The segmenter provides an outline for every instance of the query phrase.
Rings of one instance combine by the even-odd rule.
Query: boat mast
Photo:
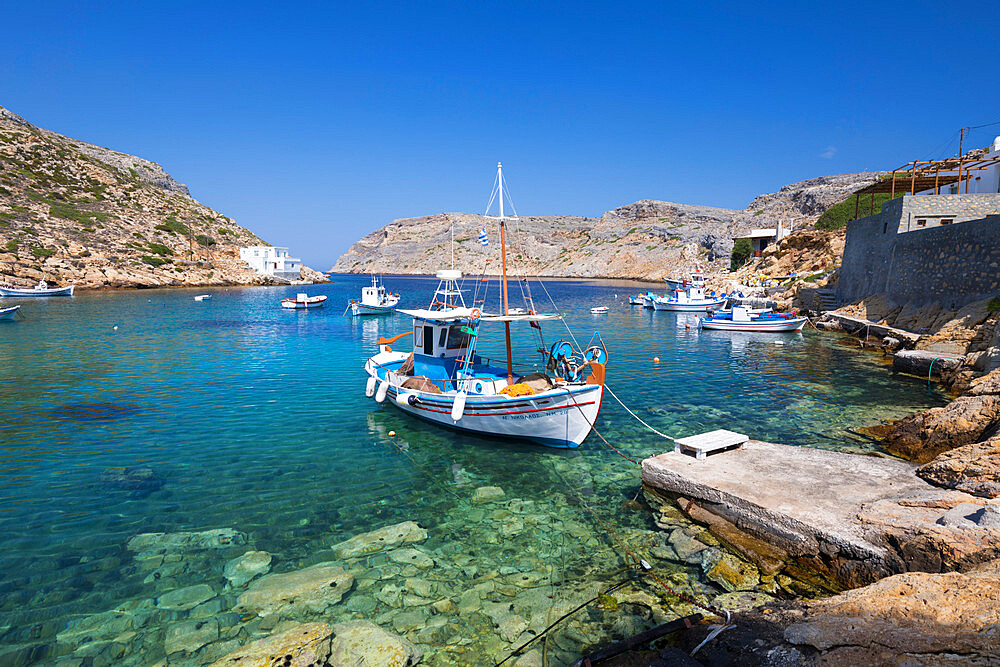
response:
[[[504,191],[502,171],[502,164],[498,161],[499,217],[501,244],[502,283],[503,311],[504,316],[509,315],[506,261],[505,234],[504,201]],[[504,321],[505,333],[508,379],[508,384],[513,384],[513,375],[510,330],[510,321]]]

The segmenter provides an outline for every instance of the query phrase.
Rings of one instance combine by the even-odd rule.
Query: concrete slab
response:
[[[702,461],[670,452],[642,461],[642,479],[647,485],[670,494],[707,502],[740,528],[779,545],[793,555],[812,555],[820,552],[823,542],[855,558],[886,558],[885,548],[869,542],[857,517],[863,505],[908,495],[939,495],[941,490],[931,486],[913,474],[914,464],[902,461],[750,440],[739,449],[717,454]]]

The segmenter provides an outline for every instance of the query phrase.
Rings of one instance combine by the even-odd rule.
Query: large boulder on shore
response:
[[[980,441],[992,435],[1000,422],[1000,369],[971,382],[968,392],[944,407],[934,408],[901,420],[889,428],[882,445],[891,453],[925,464],[943,452]]]
[[[963,446],[941,454],[928,463],[918,468],[917,474],[928,482],[945,488],[954,489],[978,496],[989,498],[1000,498],[1000,437],[987,441]]]
[[[1000,625],[1000,570],[995,561],[975,572],[934,574],[924,573],[904,573],[887,578],[866,587],[846,592],[830,598],[807,603],[803,620],[787,627],[784,634],[785,642],[799,646],[808,646],[820,651],[822,664],[829,665],[929,665],[957,661],[967,664],[993,664],[1000,660],[1000,643],[996,640]]]

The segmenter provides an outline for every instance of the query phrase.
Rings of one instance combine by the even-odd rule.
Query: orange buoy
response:
[[[395,431],[389,431],[388,434],[389,437],[395,437],[396,434]]]
[[[659,357],[654,357],[653,360],[654,364],[658,364],[660,361]]]

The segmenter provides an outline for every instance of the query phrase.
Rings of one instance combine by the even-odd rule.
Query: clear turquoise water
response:
[[[281,572],[330,559],[329,546],[361,532],[406,520],[416,520],[431,533],[425,546],[439,562],[433,576],[444,593],[468,558],[484,573],[538,572],[553,589],[576,594],[581,583],[607,581],[624,566],[593,512],[623,532],[652,530],[648,512],[621,508],[639,489],[638,472],[592,436],[580,450],[568,452],[459,434],[417,421],[365,398],[362,366],[380,336],[406,331],[410,321],[402,316],[352,319],[341,314],[348,298],[359,296],[365,277],[338,277],[335,283],[303,289],[331,296],[326,309],[284,312],[277,301],[303,288],[245,288],[82,293],[73,299],[23,300],[24,320],[0,325],[0,654],[50,662],[80,647],[55,637],[72,622],[129,603],[153,600],[170,589],[207,581],[219,595],[219,641],[177,660],[197,665],[262,633],[231,613],[238,591],[225,590],[221,566],[246,546],[193,556],[188,570],[149,581],[125,543],[137,533],[195,531],[231,527],[249,536],[251,547],[274,555],[273,571]],[[715,428],[737,429],[755,438],[805,446],[850,449],[872,448],[849,430],[942,403],[918,381],[892,375],[880,361],[814,331],[782,336],[699,331],[694,316],[625,306],[627,283],[551,281],[546,284],[582,344],[598,329],[609,347],[608,383],[631,408],[658,429],[676,437]],[[448,619],[466,645],[403,630],[425,649],[429,664],[487,664],[510,647],[485,616],[469,614]],[[498,524],[508,519],[469,502],[479,486],[502,486],[508,499],[522,499],[553,522],[498,541]],[[613,444],[636,458],[665,451],[666,446],[607,398],[597,427]],[[156,615],[113,647],[120,661],[142,664],[163,658],[165,631],[185,619],[185,611]],[[403,306],[424,307],[435,281],[389,277],[387,287],[403,293]],[[397,608],[368,597],[336,618],[371,618],[391,628]],[[114,468],[148,468],[153,476],[135,489],[115,479]],[[711,598],[713,590],[693,568],[674,567],[693,589]],[[545,328],[547,344],[566,336],[560,323]],[[480,348],[500,358],[499,338],[493,333]],[[594,316],[587,311],[593,305],[611,305],[610,315]],[[519,331],[515,339],[531,350],[538,344]],[[91,650],[107,656],[109,636]],[[203,291],[213,295],[211,302],[192,301]],[[365,596],[360,580],[354,598]]]

